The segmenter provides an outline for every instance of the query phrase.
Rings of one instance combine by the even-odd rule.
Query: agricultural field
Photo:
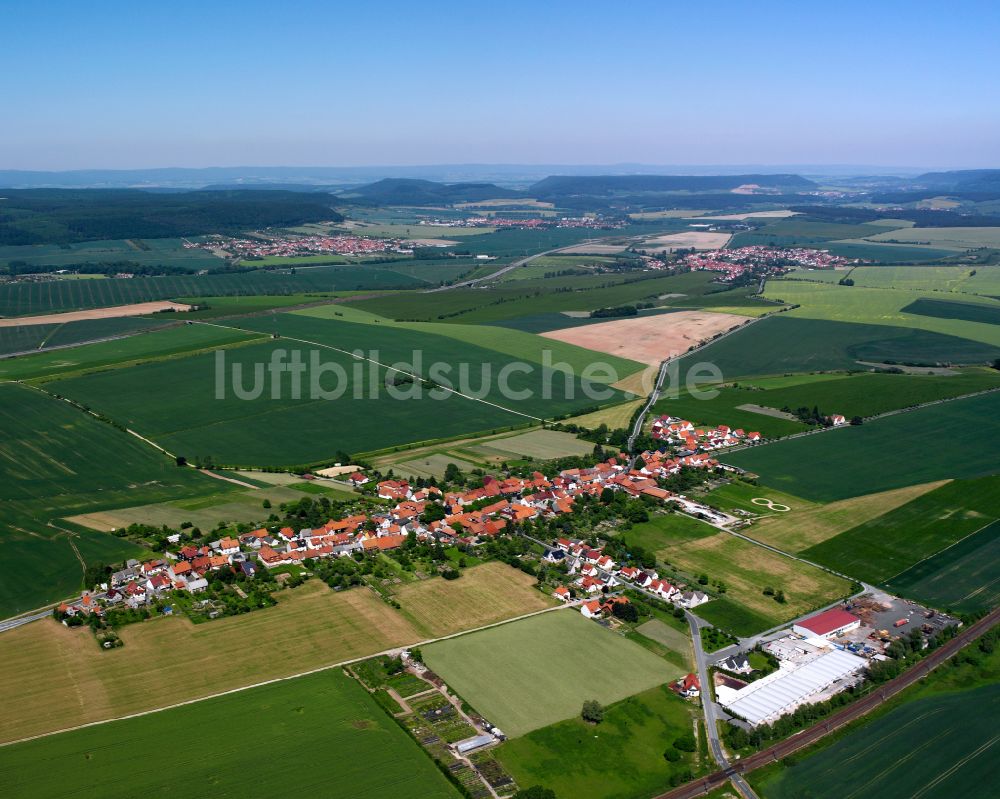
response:
[[[946,320],[958,320],[996,325],[1000,325],[1000,303],[988,304],[955,301],[927,298],[920,298],[901,309],[906,313]]]
[[[389,648],[414,644],[422,637],[404,617],[363,587],[336,593],[319,581],[310,581],[298,588],[277,593],[278,605],[248,614],[218,619],[197,625],[183,616],[166,617],[123,627],[120,632],[124,647],[103,652],[88,628],[67,628],[49,619],[26,625],[0,635],[0,673],[6,681],[16,681],[19,689],[8,697],[0,723],[0,743],[86,723],[149,710],[280,677],[284,677],[351,659],[369,656]]]
[[[984,787],[995,783],[996,718],[1000,710],[1000,686],[994,684],[967,690],[936,694],[906,702],[837,738],[833,743],[753,781],[767,799],[795,799],[806,795],[820,799],[862,795],[879,796],[888,799],[948,799],[959,796],[983,796]]]
[[[40,391],[15,384],[0,384],[0,498],[5,510],[1,533],[5,557],[0,561],[0,616],[14,615],[71,595],[82,587],[83,562],[116,561],[142,553],[135,545],[103,534],[68,527],[59,521],[62,517],[113,507],[187,496],[212,490],[214,481],[190,469],[178,468],[173,462],[132,437]]]
[[[183,325],[115,340],[82,345],[76,347],[0,360],[0,380],[22,380],[47,379],[111,367],[133,366],[148,361],[191,354],[263,339],[263,335],[239,330],[197,325]]]
[[[212,270],[225,266],[224,260],[203,249],[184,249],[182,239],[175,238],[162,239],[125,239],[83,242],[67,244],[54,244],[7,246],[0,247],[0,266],[8,266],[12,262],[21,262],[28,266],[20,268],[42,272],[58,269],[75,269],[89,265],[123,263],[134,263],[144,267],[154,266],[192,272],[203,269]],[[126,265],[120,271],[130,271]]]
[[[942,228],[924,227],[911,227],[882,232],[864,237],[870,241],[916,245],[958,251],[982,248],[1000,248],[1000,227],[984,227],[963,226]]]
[[[796,560],[780,555],[725,532],[718,532],[714,535],[668,546],[657,551],[657,555],[664,561],[690,575],[707,574],[710,580],[722,580],[727,588],[725,598],[776,624],[832,602],[850,593],[850,585],[847,581]],[[780,604],[762,592],[767,587],[784,592],[787,602]],[[711,621],[711,603],[697,608],[697,614]]]
[[[803,551],[804,557],[870,583],[880,583],[891,579],[920,562],[992,524],[1000,518],[1000,477],[986,477],[973,480],[954,480],[907,503]]]
[[[657,552],[672,546],[685,543],[714,535],[716,531],[712,526],[691,517],[682,514],[666,513],[652,516],[649,521],[637,524],[622,534],[629,545],[639,546],[648,551]]]
[[[697,608],[695,614],[712,625],[739,637],[748,637],[775,626],[774,618],[749,609],[744,605],[725,597],[719,597]]]
[[[0,326],[0,356],[77,345],[92,341],[116,337],[123,337],[164,327],[176,323],[169,317],[163,318],[122,317],[36,325]]]
[[[436,285],[438,281],[427,281],[369,265],[365,266],[337,266],[300,269],[295,272],[264,271],[115,279],[8,283],[0,286],[0,316],[19,316],[122,305],[181,297],[235,296],[246,295],[283,295],[324,292],[418,288]]]
[[[461,570],[461,577],[456,580],[432,579],[406,584],[394,590],[394,596],[401,606],[400,613],[426,638],[435,638],[483,626],[554,606],[556,600],[543,594],[534,588],[534,578],[498,560]]]
[[[827,502],[950,478],[966,478],[993,474],[1000,470],[994,454],[1000,435],[1000,392],[952,401],[870,421],[861,426],[850,426],[724,455],[725,462],[759,475],[764,483],[813,501]],[[936,443],[935,457],[928,457],[928,431],[933,431]],[[906,470],[899,469],[899,464],[907,464]]]
[[[584,701],[592,698],[606,704],[676,679],[680,670],[636,644],[582,617],[577,611],[568,608],[422,647],[425,663],[472,706],[512,738],[577,715]]]
[[[643,363],[628,359],[612,357],[595,351],[521,331],[496,326],[410,322],[398,322],[363,311],[351,305],[324,306],[294,312],[290,316],[376,326],[381,330],[393,328],[448,338],[535,364],[548,364],[553,369],[581,374],[595,362],[607,363],[616,373],[609,379],[596,370],[590,380],[613,383],[618,377],[635,373],[643,368]],[[296,318],[294,328],[307,337],[323,329],[314,323],[307,325]],[[364,331],[366,342],[372,337],[384,335],[378,331]],[[344,328],[331,328],[338,331],[338,340],[342,340]],[[409,352],[418,347],[408,343],[411,339],[405,338]],[[355,339],[356,346],[371,347]],[[355,328],[350,332],[359,335],[363,332]],[[290,321],[283,317],[282,324]]]
[[[491,289],[457,289],[453,291],[422,295],[416,300],[411,296],[390,295],[356,302],[357,307],[379,315],[401,320],[440,321],[461,324],[495,324],[501,321],[563,311],[587,311],[642,301],[655,301],[665,295],[682,294],[690,301],[714,293],[728,297],[724,304],[739,305],[733,298],[745,296],[745,291],[723,289],[708,273],[696,272],[662,278],[654,273],[635,276],[596,275],[552,280],[540,285],[535,281],[515,281]],[[671,298],[662,300],[665,305],[673,304]]]
[[[385,714],[363,687],[336,669],[149,715],[0,748],[0,775],[8,797],[65,797],[83,785],[100,784],[104,794],[131,793],[154,795],[176,780],[165,775],[183,763],[185,794],[192,797],[315,794],[346,799],[360,796],[385,799],[406,796],[434,799],[457,799],[459,793],[435,767],[412,738]],[[250,741],[307,740],[312,750],[336,753],[335,776],[300,758],[283,756],[269,757],[266,769],[261,767],[261,749]],[[133,768],[152,751],[156,751],[163,768]]]
[[[595,447],[592,443],[580,440],[570,433],[539,429],[508,437],[493,439],[466,449],[488,461],[525,459],[542,461],[575,455],[580,456],[589,455]]]
[[[590,390],[580,381],[559,376],[551,380],[552,399],[544,399],[545,375],[511,373],[508,385],[514,392],[529,392],[527,400],[506,399],[500,380],[492,379],[485,402],[412,382],[391,391],[385,387],[386,368],[358,361],[338,350],[355,345],[366,351],[377,349],[381,364],[412,360],[414,349],[422,353],[425,364],[455,365],[446,380],[462,386],[462,363],[473,390],[478,391],[487,369],[495,377],[509,361],[504,355],[440,336],[289,316],[278,318],[283,339],[227,350],[222,389],[216,385],[217,359],[212,353],[145,364],[135,368],[53,382],[53,389],[100,411],[192,461],[210,457],[219,464],[288,466],[332,459],[338,451],[358,453],[463,434],[497,431],[536,421],[534,414],[560,414],[595,404],[594,395],[615,397],[617,393],[603,385]],[[311,349],[328,370],[307,375],[299,399],[294,396],[287,372],[277,400],[268,392],[251,401],[240,400],[228,377],[252,375],[256,364],[269,364],[276,351],[299,351],[304,364],[309,364]],[[339,399],[308,399],[313,380],[327,396],[341,388]],[[289,333],[308,334],[313,344],[289,343]],[[394,396],[420,394],[420,398],[401,403]],[[266,422],[266,436],[248,422],[258,425]],[[373,392],[365,379],[376,381]]]
[[[747,322],[749,318],[731,314],[721,314],[704,311],[679,311],[675,313],[621,319],[583,326],[574,326],[540,334],[545,337],[652,366],[683,353],[697,345]]]
[[[670,783],[671,775],[686,769],[697,770],[697,754],[685,754],[675,763],[666,762],[662,752],[677,738],[692,733],[693,708],[663,685],[642,692],[607,707],[603,721],[597,726],[590,725],[579,718],[568,719],[532,732],[503,744],[498,751],[498,758],[522,786],[541,785],[555,791],[556,796],[577,799],[641,799],[663,791]]]
[[[838,413],[850,419],[854,416],[867,417],[935,401],[1000,388],[1000,371],[982,368],[941,376],[870,373],[838,376],[834,379],[807,381],[783,387],[765,388],[754,380],[742,381],[735,386],[718,388],[715,398],[701,399],[683,393],[680,397],[660,399],[654,406],[654,414],[667,414],[689,420],[698,425],[724,424],[750,431],[758,431],[768,439],[809,430],[809,426],[796,419],[788,419],[766,413],[767,408],[780,414],[784,409],[817,408],[825,415]]]
[[[896,232],[886,230],[885,225],[855,224],[844,224],[811,220],[794,218],[779,218],[766,224],[758,230],[737,233],[729,244],[730,248],[759,245],[785,247],[823,245],[827,242],[838,240],[867,238]]]
[[[964,338],[993,346],[1000,346],[1000,326],[984,322],[970,321],[960,318],[937,318],[906,311],[907,306],[924,297],[926,292],[897,289],[879,289],[790,280],[774,280],[768,282],[764,294],[768,299],[777,299],[800,306],[786,313],[790,317],[902,327]],[[986,308],[1000,308],[1000,302],[990,298],[967,295],[968,302],[982,305]]]
[[[766,515],[756,520],[747,534],[756,539],[788,552],[800,552],[890,511],[942,485],[948,481],[936,481],[832,502],[828,504],[816,504],[802,499],[788,503],[793,511],[786,513],[769,513],[764,507],[756,509]],[[768,497],[789,496],[768,489],[764,495]],[[717,502],[724,510],[726,505]]]
[[[700,363],[713,363],[721,370],[724,380],[741,380],[745,378],[801,372],[858,369],[860,362],[897,362],[986,364],[1000,356],[1000,347],[949,335],[886,325],[873,325],[800,318],[783,313],[757,322],[678,361],[681,379],[689,369]],[[782,286],[792,285],[792,281],[783,281]]]
[[[856,286],[878,288],[893,288],[914,291],[927,291],[1000,296],[1000,268],[963,266],[883,266],[879,267],[856,267],[849,273]]]
[[[607,426],[611,430],[627,428],[635,412],[645,403],[641,398],[568,419],[567,423],[575,424],[588,429],[597,429],[602,424]]]
[[[994,522],[886,581],[885,587],[894,593],[914,599],[921,603],[955,612],[977,612],[989,610],[1000,604],[1000,523]]]

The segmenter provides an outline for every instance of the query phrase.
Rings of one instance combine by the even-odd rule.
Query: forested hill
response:
[[[619,175],[597,176],[550,176],[532,185],[527,192],[531,195],[540,198],[568,195],[604,196],[627,193],[694,191],[725,191],[752,184],[764,188],[798,189],[803,190],[815,188],[817,184],[798,175],[788,174],[745,174],[738,175],[683,176],[679,175]]]
[[[523,192],[499,187],[491,183],[462,183],[448,184],[419,179],[399,178],[387,178],[343,193],[342,196],[356,202],[361,201],[389,205],[426,205],[481,201],[491,199],[521,198],[527,196]]]
[[[29,190],[2,190],[0,196],[0,245],[57,244],[94,240],[140,238],[163,238],[214,233],[230,233],[272,226],[287,226],[320,221],[339,221],[343,218],[333,210],[331,196],[304,192],[262,190],[169,192],[156,193],[139,190],[101,190],[33,189]]]
[[[1000,169],[976,169],[926,173],[914,178],[915,183],[937,188],[950,189],[958,189],[964,191],[993,191],[1000,190]]]

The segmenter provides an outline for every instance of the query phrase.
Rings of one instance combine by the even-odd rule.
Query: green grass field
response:
[[[956,480],[946,484],[880,516],[805,550],[802,554],[809,559],[871,583],[884,582],[1000,519],[1000,477],[985,477],[973,480]]]
[[[678,676],[680,670],[634,643],[585,619],[576,610],[560,610],[422,647],[426,663],[479,712],[513,738],[579,714],[583,701],[590,698],[607,704],[664,683]]]
[[[14,384],[1,384],[0,389],[0,500],[5,508],[0,536],[5,556],[0,561],[0,616],[14,615],[67,596],[80,589],[84,570],[72,545],[86,562],[116,562],[140,553],[139,547],[108,535],[66,525],[59,519],[74,514],[217,490],[224,485],[188,469],[178,468],[173,462],[132,437],[68,405],[32,389]]]
[[[392,799],[403,796],[449,799],[460,795],[413,740],[384,713],[360,685],[336,670],[282,682],[158,713],[61,734],[0,749],[0,774],[7,796],[39,799],[77,795],[81,786],[100,784],[101,794],[134,793],[156,795],[173,790],[177,780],[176,771],[183,764],[185,794],[192,797],[306,795]],[[334,753],[336,762],[329,768],[318,768],[311,760],[289,756],[268,757],[263,768],[259,741],[307,740],[311,750]],[[136,763],[154,750],[164,768],[136,768]]]
[[[732,513],[735,508],[759,515],[765,515],[794,513],[816,507],[815,503],[766,486],[754,485],[734,480],[704,495],[703,500],[727,513]],[[771,510],[764,505],[752,502],[754,498],[769,500],[774,503],[785,506],[791,510],[779,512]]]
[[[887,799],[949,799],[960,796],[988,796],[995,792],[987,786],[995,784],[995,746],[998,739],[996,722],[1000,709],[1000,685],[993,685],[918,699],[899,706],[789,767],[768,773],[767,777],[753,783],[767,799],[836,799],[859,796],[878,796]]]
[[[764,483],[810,500],[825,502],[953,477],[975,477],[1000,472],[995,450],[1000,442],[1000,393],[948,402],[882,418],[857,427],[846,427],[725,455],[725,462],[758,474]]]
[[[989,305],[984,304],[927,298],[919,298],[903,308],[902,312],[940,319],[952,319],[996,325],[1000,323],[1000,303]]]
[[[602,724],[592,726],[578,718],[560,722],[505,743],[498,751],[498,756],[521,786],[541,785],[554,790],[557,796],[578,799],[641,799],[661,792],[669,786],[671,775],[693,766],[693,755],[686,754],[676,763],[667,763],[662,754],[678,737],[692,733],[692,708],[664,686],[643,692],[607,707]]]
[[[955,544],[920,562],[884,583],[890,591],[932,606],[956,612],[975,612],[988,610],[1000,604],[1000,523],[995,522]]]
[[[860,361],[878,362],[961,363],[985,364],[1000,356],[1000,347],[949,335],[886,325],[863,324],[792,317],[789,312],[759,321],[687,357],[679,359],[680,374],[683,378],[687,369],[699,363],[713,363],[720,369],[725,380],[811,371],[858,369]],[[782,286],[791,285],[792,281],[783,281]]]
[[[761,614],[753,611],[743,605],[724,597],[714,600],[695,609],[696,615],[713,625],[740,637],[747,637],[762,632],[775,624],[774,617]]]
[[[1000,227],[983,227],[961,226],[940,228],[916,227],[904,228],[881,232],[867,237],[874,241],[894,243],[912,244],[960,251],[985,247],[1000,248]]]
[[[53,377],[124,364],[131,364],[203,351],[263,338],[261,335],[200,325],[185,325],[115,340],[82,345],[72,348],[0,360],[0,380],[27,380]]]
[[[623,533],[624,538],[630,545],[639,546],[648,551],[656,552],[670,546],[715,535],[716,529],[701,521],[679,514],[666,514],[651,517],[648,522],[636,524],[629,530]]]

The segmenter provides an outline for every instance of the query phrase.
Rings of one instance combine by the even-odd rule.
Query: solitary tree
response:
[[[594,724],[598,724],[602,722],[604,714],[604,708],[597,700],[587,700],[583,704],[581,714],[583,719],[588,722]]]

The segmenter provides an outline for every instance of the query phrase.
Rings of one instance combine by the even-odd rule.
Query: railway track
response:
[[[746,774],[781,759],[818,741],[832,732],[867,714],[892,697],[914,684],[963,648],[1000,623],[1000,608],[996,608],[987,616],[968,627],[903,674],[884,684],[874,691],[824,720],[768,748],[736,762],[725,768],[657,796],[652,799],[694,799],[722,786],[737,776]]]

